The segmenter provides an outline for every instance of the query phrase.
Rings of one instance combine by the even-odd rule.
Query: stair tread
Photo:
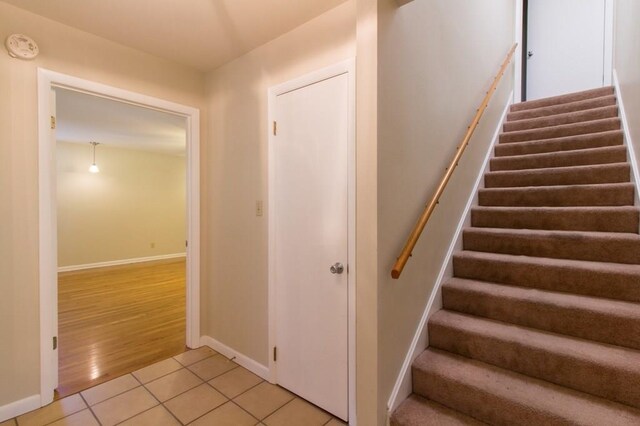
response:
[[[391,426],[422,426],[430,424],[441,426],[480,426],[485,424],[463,414],[415,394],[413,394],[403,402],[393,414],[391,418]]]
[[[584,172],[601,169],[608,170],[618,169],[622,168],[626,169],[630,169],[630,164],[627,162],[618,162],[616,163],[610,163],[587,165],[581,165],[561,167],[553,167],[529,169],[502,170],[490,171],[484,174],[486,176],[514,176],[528,174],[544,175],[558,173],[571,173]],[[541,154],[531,154],[524,156],[539,155]]]
[[[560,206],[556,207],[552,206],[475,206],[470,209],[473,211],[485,211],[489,212],[494,211],[500,211],[517,213],[522,212],[558,213],[559,214],[567,212],[640,212],[640,207],[634,206]]]
[[[497,153],[500,151],[511,151],[518,152],[526,150],[539,151],[533,153],[555,153],[566,152],[583,149],[589,149],[616,146],[622,146],[624,133],[621,129],[603,132],[557,138],[508,143],[496,145],[496,156],[501,158],[522,155],[531,155],[529,154],[515,154],[505,155]],[[589,146],[592,144],[599,144],[596,146]],[[573,146],[581,146],[579,149]]]
[[[568,259],[559,259],[466,250],[454,253],[453,259],[455,277],[529,288],[536,288],[544,290],[633,302],[640,302],[640,265]]]
[[[546,331],[500,321],[484,318],[443,309],[437,312],[430,318],[430,322],[470,331],[474,333],[490,336],[497,340],[509,340],[522,347],[530,347],[540,351],[551,352],[564,357],[594,364],[606,365],[614,369],[623,370],[640,378],[640,351],[631,348],[627,348]]]
[[[640,411],[634,408],[560,386],[443,351],[435,349],[427,349],[414,361],[414,369],[423,372],[425,384],[420,384],[420,390],[426,391],[432,399],[441,398],[449,406],[460,411],[464,408],[466,414],[491,423],[499,420],[501,424],[534,424],[543,420],[547,424],[571,424],[594,425],[614,424],[619,425],[637,425],[640,421]],[[428,387],[434,376],[451,386],[434,389]]]
[[[595,272],[600,271],[608,271],[635,276],[640,280],[640,265],[609,262],[590,261],[569,259],[543,258],[539,257],[515,255],[489,252],[483,252],[468,250],[462,250],[455,253],[454,256],[460,259],[466,258],[492,261],[525,263],[535,265],[582,269]]]
[[[503,132],[507,133],[520,130],[530,130],[568,124],[577,123],[607,118],[617,117],[618,113],[618,107],[614,105],[586,109],[578,111],[568,112],[533,118],[512,121],[506,120]]]
[[[514,112],[537,108],[544,106],[550,106],[564,104],[581,100],[591,99],[614,94],[614,88],[609,86],[577,92],[534,100],[517,103],[512,105],[510,110]]]
[[[627,241],[640,242],[640,236],[636,233],[602,232],[563,230],[512,229],[508,228],[488,228],[466,227],[463,232],[473,232],[486,234],[501,235],[526,236],[530,236],[534,238],[543,237],[553,237],[579,240],[590,239],[601,241],[614,240],[622,240]]]
[[[507,116],[507,121],[512,122],[518,121],[524,119],[556,115],[568,111],[580,111],[600,106],[616,105],[617,101],[615,95],[607,95],[561,104],[540,107],[523,110],[522,111],[510,112]]]

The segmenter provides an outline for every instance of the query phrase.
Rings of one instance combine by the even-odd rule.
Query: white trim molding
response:
[[[16,401],[0,407],[0,423],[5,421],[19,416],[35,409],[40,408],[41,399],[40,395],[33,395],[17,401]]]
[[[635,205],[640,205],[640,199],[639,195],[640,187],[640,168],[636,154],[628,122],[623,98],[617,73],[615,69],[613,71],[613,84],[615,88],[615,92],[617,99],[620,117],[622,124],[624,135],[624,142],[628,151],[628,160],[631,164],[632,178],[636,188],[635,193]]]
[[[213,349],[219,353],[255,374],[265,380],[269,380],[269,368],[262,364],[228,346],[209,336],[202,336],[200,342],[202,346],[207,346]]]
[[[427,328],[429,317],[442,308],[442,297],[441,288],[444,282],[453,276],[452,258],[454,253],[462,249],[462,232],[465,227],[470,225],[471,207],[478,204],[477,197],[478,190],[483,188],[483,177],[489,169],[490,162],[504,122],[513,100],[513,92],[511,92],[499,122],[479,173],[477,177],[448,249],[445,259],[440,270],[430,297],[426,305],[410,346],[387,404],[388,418],[412,392],[412,379],[411,368],[414,361],[428,346],[428,339]]]
[[[357,425],[356,412],[356,284],[357,280],[356,261],[356,141],[356,59],[350,59],[340,63],[327,67],[273,87],[268,90],[268,123],[272,123],[274,119],[274,110],[277,96],[343,74],[348,74],[349,90],[349,104],[348,177],[348,319],[348,384],[349,424],[353,426]],[[276,346],[276,330],[275,326],[276,308],[274,265],[273,253],[275,249],[273,236],[275,231],[275,204],[273,196],[275,183],[273,167],[274,155],[273,149],[274,139],[272,132],[267,129],[269,146],[268,153],[268,207],[269,211],[268,240],[268,274],[269,352]],[[277,384],[277,371],[275,362],[269,356],[269,381]]]
[[[125,259],[92,263],[88,264],[73,265],[58,267],[58,272],[69,272],[83,270],[106,267],[140,263],[174,259],[186,257],[186,253],[176,253],[172,254],[135,258]]]
[[[614,0],[605,0],[605,26],[604,30],[605,32],[604,36],[603,79],[603,86],[608,86],[612,85],[613,71],[614,32],[615,26],[615,11]]]
[[[57,386],[57,351],[52,348],[52,339],[58,333],[57,318],[57,230],[56,217],[57,203],[55,193],[56,178],[55,174],[56,164],[55,152],[50,125],[53,107],[50,102],[51,92],[53,88],[62,88],[184,117],[186,121],[187,203],[187,233],[188,245],[186,251],[187,262],[186,275],[186,346],[191,347],[199,346],[200,342],[200,157],[200,113],[198,109],[91,81],[44,69],[38,67],[38,128],[39,150],[39,216],[40,326],[40,400],[41,407],[53,401],[54,390]]]

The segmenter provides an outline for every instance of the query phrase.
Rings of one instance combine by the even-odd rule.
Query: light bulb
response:
[[[99,168],[94,162],[89,168],[89,172],[94,173],[99,173]]]

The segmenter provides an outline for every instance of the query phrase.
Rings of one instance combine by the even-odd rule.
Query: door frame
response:
[[[268,230],[268,273],[269,349],[268,353],[269,381],[277,384],[277,366],[273,358],[273,350],[276,345],[276,311],[275,248],[275,217],[277,213],[275,209],[275,180],[273,163],[275,158],[273,127],[277,96],[335,77],[348,74],[348,145],[347,149],[348,163],[348,258],[348,342],[347,346],[348,354],[348,383],[349,425],[356,425],[356,388],[355,384],[356,376],[355,365],[356,355],[356,329],[355,325],[356,313],[356,246],[355,242],[356,234],[356,184],[356,92],[355,57],[342,62],[299,77],[268,89]]]
[[[527,68],[527,59],[526,54],[527,50],[528,20],[528,4],[529,0],[515,0],[515,15],[516,28],[515,35],[521,54],[521,59],[516,58],[515,70],[514,93],[514,103],[525,101],[527,100],[526,88]],[[616,0],[605,0],[605,22],[603,72],[603,86],[609,86],[613,84],[614,38],[615,20],[615,4]]]
[[[186,297],[186,346],[192,348],[200,346],[200,172],[199,168],[200,126],[199,110],[191,107],[41,68],[38,68],[38,130],[39,152],[39,233],[40,347],[40,397],[42,406],[49,404],[53,399],[58,367],[55,362],[55,353],[52,346],[52,338],[58,334],[57,323],[58,308],[56,304],[58,287],[57,244],[57,225],[56,221],[57,203],[55,194],[56,170],[55,147],[51,142],[50,116],[52,115],[49,101],[51,89],[61,88],[185,117],[187,124],[186,140],[187,198]]]

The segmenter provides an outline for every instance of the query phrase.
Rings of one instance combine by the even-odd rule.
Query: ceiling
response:
[[[209,71],[285,33],[346,1],[340,0],[130,0],[2,0],[5,2],[76,28],[157,56],[176,61],[202,71]]]
[[[60,141],[87,144],[92,141],[111,146],[176,155],[186,155],[186,118],[159,111],[69,90],[56,88],[56,139]]]

